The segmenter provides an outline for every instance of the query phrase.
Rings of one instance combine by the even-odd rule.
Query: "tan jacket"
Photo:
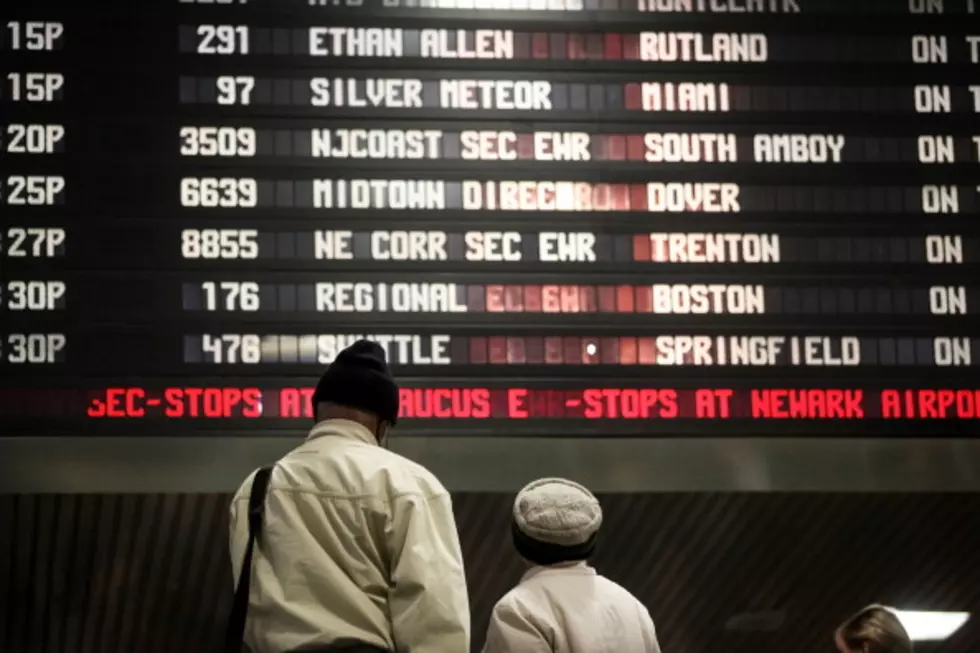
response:
[[[661,653],[654,624],[646,608],[623,587],[599,575],[584,562],[557,566],[533,567],[522,578],[519,584],[497,603],[492,613],[483,653]]]
[[[324,645],[347,638],[397,651],[416,653],[469,653],[470,617],[461,552],[449,494],[431,473],[412,461],[379,446],[370,430],[346,419],[317,423],[305,443],[280,459],[272,473],[264,513],[264,529],[255,549],[250,604],[244,641],[254,653],[281,653],[303,646]],[[236,583],[247,539],[247,503],[252,481],[251,475],[237,492],[231,504],[230,549]]]

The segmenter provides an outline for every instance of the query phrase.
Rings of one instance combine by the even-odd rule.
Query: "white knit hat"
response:
[[[602,522],[602,509],[596,497],[584,486],[569,480],[558,478],[544,478],[531,482],[518,493],[513,506],[514,538],[515,546],[524,557],[539,564],[553,564],[557,562],[586,559],[594,549],[597,534]]]

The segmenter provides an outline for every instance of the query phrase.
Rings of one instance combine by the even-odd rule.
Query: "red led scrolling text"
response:
[[[740,390],[721,388],[682,389],[660,388],[595,388],[575,390],[549,390],[516,388],[499,389],[477,388],[406,388],[401,391],[401,419],[536,419],[541,418],[614,419],[977,419],[980,415],[980,389],[892,389],[869,391],[851,388],[823,389],[795,389],[775,388]],[[92,418],[138,418],[149,417],[214,419],[237,418],[312,418],[310,399],[314,388],[285,388],[268,390],[252,387],[172,387],[152,391],[136,387],[109,388],[90,398],[86,414]]]

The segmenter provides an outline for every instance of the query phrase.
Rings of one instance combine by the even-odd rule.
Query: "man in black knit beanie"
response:
[[[384,350],[376,342],[360,340],[338,354],[319,381],[312,398],[312,407],[316,422],[334,419],[347,419],[360,423],[371,430],[379,444],[384,444],[388,431],[397,421],[399,409],[399,389],[389,371]]]
[[[439,481],[423,467],[381,446],[399,417],[399,389],[389,371],[383,347],[362,339],[340,353],[318,382],[312,400],[316,423],[304,443],[281,459],[272,471],[265,500],[261,536],[255,547],[244,640],[253,653],[411,651],[415,653],[470,653],[470,615],[461,553],[450,497]],[[231,508],[231,551],[237,579],[248,539],[248,504],[253,474],[238,491]]]

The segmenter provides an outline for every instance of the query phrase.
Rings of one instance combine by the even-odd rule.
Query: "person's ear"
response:
[[[390,423],[384,420],[379,420],[376,434],[375,434],[379,444],[383,444],[388,436],[390,428]]]

